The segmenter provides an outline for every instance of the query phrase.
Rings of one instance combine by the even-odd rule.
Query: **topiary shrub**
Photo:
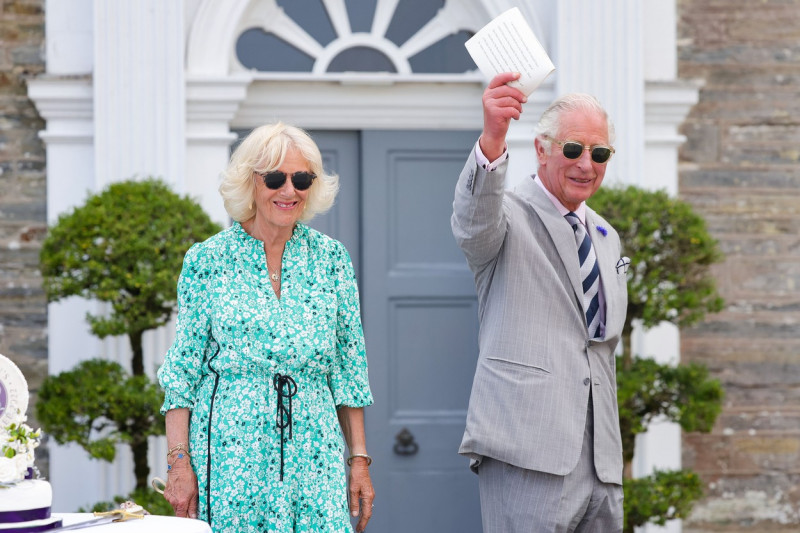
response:
[[[46,431],[58,442],[77,442],[94,457],[112,461],[115,444],[125,442],[132,448],[137,491],[146,490],[149,467],[147,463],[147,436],[164,434],[164,419],[158,412],[162,399],[157,386],[146,376],[143,361],[142,338],[145,331],[165,325],[171,319],[177,297],[177,283],[185,253],[192,244],[205,239],[220,230],[196,202],[176,194],[161,180],[150,178],[114,183],[101,192],[89,197],[85,204],[61,216],[49,230],[39,256],[45,294],[51,303],[74,295],[109,303],[109,313],[101,315],[86,314],[91,331],[101,339],[110,335],[127,335],[132,349],[131,378],[117,365],[103,361],[84,362],[72,371],[47,378],[41,387],[36,413]]]
[[[693,363],[674,366],[661,364],[650,358],[634,358],[630,370],[622,370],[621,356],[617,356],[617,369],[618,399],[621,431],[623,442],[623,456],[626,464],[630,464],[633,459],[636,434],[645,432],[649,423],[658,418],[679,424],[684,431],[710,432],[721,409],[723,391],[719,381],[709,377],[708,369],[704,365]]]
[[[47,378],[40,389],[36,410],[37,417],[50,435],[60,444],[75,442],[85,449],[92,457],[110,462],[114,460],[117,444],[129,444],[133,446],[147,440],[148,436],[165,434],[164,419],[159,410],[165,396],[159,386],[144,376],[130,376],[118,363],[99,359],[93,359],[82,362],[71,370]]]
[[[690,470],[658,471],[647,477],[632,479],[632,461],[634,456],[636,435],[647,430],[647,426],[657,417],[678,423],[683,430],[709,432],[721,410],[723,391],[718,380],[710,378],[706,367],[698,364],[672,366],[659,363],[649,358],[635,357],[630,347],[634,319],[646,329],[666,321],[681,326],[689,326],[703,318],[706,313],[721,311],[723,303],[710,270],[711,265],[723,259],[716,242],[708,233],[704,220],[685,202],[671,197],[664,191],[649,191],[633,186],[623,187],[602,187],[589,202],[619,233],[624,254],[631,259],[628,275],[628,309],[622,337],[623,354],[617,358],[617,377],[620,426],[623,446],[625,533],[633,533],[635,527],[648,523],[663,524],[668,520],[688,516],[694,502],[702,496],[702,485],[697,475]]]
[[[664,191],[648,191],[634,186],[600,188],[590,201],[592,208],[609,221],[619,234],[624,254],[632,260],[628,272],[628,308],[623,334],[623,363],[627,369],[633,358],[630,341],[634,320],[640,320],[644,328],[650,328],[665,321],[681,326],[689,326],[701,320],[707,313],[721,311],[724,302],[717,292],[715,280],[709,268],[723,258],[717,243],[707,231],[705,222],[688,203],[671,197]]]
[[[698,475],[689,470],[679,470],[675,471],[655,471],[650,477],[626,480],[624,486],[624,499],[626,530],[633,531],[633,526],[640,526],[649,522],[658,525],[663,525],[669,520],[686,518],[692,509],[693,502],[703,496],[702,483]]]
[[[91,196],[83,206],[61,216],[49,230],[40,254],[40,265],[45,293],[50,303],[75,295],[110,303],[109,315],[86,315],[92,332],[102,339],[110,335],[128,335],[133,353],[131,370],[135,376],[144,374],[141,339],[144,332],[165,325],[173,314],[176,297],[176,287],[184,254],[193,243],[201,241],[220,230],[196,202],[188,197],[180,197],[161,181],[153,178],[140,181],[125,181],[112,184],[101,193]]]

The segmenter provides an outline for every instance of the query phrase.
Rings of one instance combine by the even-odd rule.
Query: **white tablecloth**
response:
[[[138,519],[115,523],[105,524],[85,529],[87,533],[155,533],[159,532],[180,533],[211,533],[211,529],[207,523],[199,520],[183,518],[148,515],[142,519]],[[56,517],[63,518],[63,527],[96,518],[90,513],[51,513]]]

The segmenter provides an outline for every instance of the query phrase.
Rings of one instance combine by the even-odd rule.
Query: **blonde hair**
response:
[[[326,212],[333,204],[339,188],[339,179],[337,175],[325,173],[319,149],[307,132],[299,128],[279,122],[261,126],[253,130],[234,151],[219,188],[226,211],[234,220],[241,222],[251,219],[256,213],[254,202],[255,188],[261,180],[254,179],[254,173],[262,174],[279,168],[290,150],[296,150],[308,164],[309,168],[317,177],[309,189],[305,207],[300,217],[301,222],[308,222],[316,215]]]

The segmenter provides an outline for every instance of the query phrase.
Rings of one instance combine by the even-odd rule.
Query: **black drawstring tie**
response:
[[[289,439],[292,439],[292,397],[297,393],[297,384],[291,377],[286,375],[276,374],[273,379],[273,386],[277,393],[277,415],[276,426],[280,431],[280,444],[281,452],[280,475],[280,481],[283,481],[284,473],[284,429],[288,427],[289,431]],[[284,398],[288,398],[288,410],[284,404]]]

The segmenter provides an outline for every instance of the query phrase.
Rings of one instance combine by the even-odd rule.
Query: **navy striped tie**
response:
[[[596,338],[600,334],[599,291],[600,280],[597,259],[590,237],[580,219],[573,211],[564,216],[574,230],[578,251],[578,255],[580,266],[580,275],[584,294],[583,301],[586,317],[587,327],[591,338]]]

